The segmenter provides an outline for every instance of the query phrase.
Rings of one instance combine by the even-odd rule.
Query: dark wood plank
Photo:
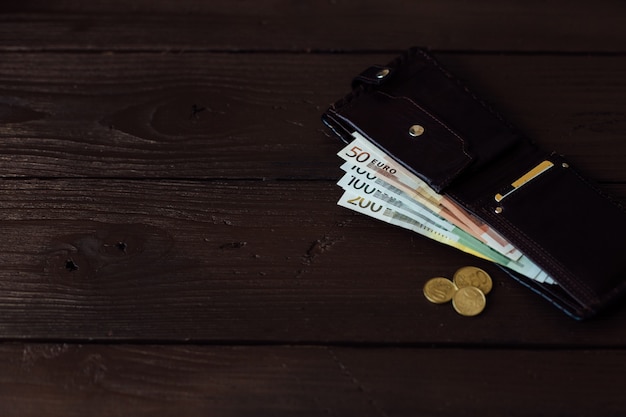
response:
[[[339,159],[334,156],[340,145],[321,125],[320,116],[330,103],[347,93],[350,79],[371,63],[385,63],[395,55],[193,54],[189,55],[127,54],[99,55],[65,54],[6,54],[0,62],[0,146],[1,177],[228,178],[337,179]],[[440,59],[543,147],[567,153],[574,163],[599,181],[626,181],[626,148],[621,146],[626,128],[626,84],[622,83],[626,67],[626,57],[528,56],[504,56],[439,54]]]
[[[40,1],[4,2],[0,8],[0,48],[6,50],[104,50],[203,51],[280,50],[284,51],[401,50],[410,45],[426,46],[440,50],[517,51],[625,52],[626,32],[623,17],[626,11],[625,3],[616,0],[603,2],[601,6],[582,0],[553,2],[480,0],[469,3],[452,0],[411,2],[401,1],[308,1],[295,3],[287,0],[218,2],[189,1],[91,2],[68,1],[54,2]]]
[[[433,47],[441,60],[545,148],[559,150],[621,200],[626,202],[626,106],[625,3],[494,1],[290,1],[114,0],[93,2],[25,0],[0,4],[0,292],[0,416],[217,415],[475,416],[480,414],[511,415],[619,416],[625,412],[625,306],[585,323],[573,321],[487,263],[390,226],[336,207],[337,143],[322,127],[318,118],[327,105],[346,92],[351,78],[371,63],[384,63],[411,44]],[[448,306],[431,305],[421,295],[422,284],[431,276],[450,276],[458,267],[470,264],[482,266],[496,281],[484,315],[471,319],[460,317]]]
[[[17,180],[0,183],[0,213],[3,231],[0,255],[0,337],[6,339],[183,341],[301,343],[444,344],[520,346],[572,345],[585,346],[623,346],[626,342],[625,328],[626,308],[585,323],[575,322],[531,292],[513,282],[494,266],[416,235],[335,206],[340,191],[330,182],[244,181],[214,182],[79,180]],[[486,313],[472,320],[457,315],[451,307],[428,304],[421,293],[424,282],[434,276],[449,276],[464,265],[479,265],[491,273],[496,283]]]
[[[354,413],[365,416],[379,415],[351,380],[345,376],[324,348],[255,348],[225,347],[207,348],[190,346],[170,347],[115,346],[111,347],[60,345],[2,345],[0,355],[6,361],[0,372],[0,412],[7,417],[39,416],[44,410],[46,416],[110,416],[114,415],[205,416],[281,415],[285,416],[350,415]]]
[[[626,408],[622,388],[626,380],[626,353],[622,350],[568,351],[409,349],[357,349],[334,347],[133,346],[129,345],[108,346],[53,344],[2,344],[0,348],[3,365],[0,369],[0,412],[6,417],[47,416],[173,415],[284,416],[410,416],[419,415],[458,416],[495,415],[536,416],[540,415],[597,416],[619,416]]]
[[[618,387],[624,383],[624,351],[576,351],[476,350],[466,349],[456,350],[438,349],[434,350],[383,350],[373,351],[363,350],[339,351],[335,354],[346,371],[362,386],[363,390],[382,411],[381,415],[398,416],[425,415],[460,416],[494,415],[537,416],[594,416],[600,414],[608,416],[620,416],[626,409],[626,403]]]

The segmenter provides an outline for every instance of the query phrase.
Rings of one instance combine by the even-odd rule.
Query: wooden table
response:
[[[371,64],[384,64],[410,46],[424,46],[545,149],[559,151],[621,201],[626,201],[626,6],[625,2],[443,1],[282,1],[118,0],[97,2],[23,0],[0,6],[0,216],[0,416],[8,416],[522,416],[617,416],[626,414],[626,308],[619,307],[590,321],[576,322],[512,280],[494,266],[411,233],[337,207],[340,143],[321,125],[320,116],[330,103],[347,93],[352,77]],[[421,292],[427,278],[450,275],[464,265],[476,265],[491,273],[495,285],[482,316],[460,317],[450,307],[428,304]]]

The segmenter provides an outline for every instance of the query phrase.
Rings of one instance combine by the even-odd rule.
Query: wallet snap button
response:
[[[414,137],[415,137],[419,136],[423,134],[425,130],[423,126],[419,125],[414,125],[409,128],[409,134]]]
[[[384,68],[382,69],[375,74],[377,75],[375,75],[377,79],[381,79],[387,76],[390,72],[390,70],[386,68]]]
[[[499,206],[495,208],[494,211],[497,214],[501,214],[503,212],[503,208],[500,206]]]

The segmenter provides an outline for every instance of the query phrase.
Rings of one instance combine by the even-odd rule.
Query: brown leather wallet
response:
[[[620,203],[607,195],[589,180],[580,175],[562,155],[543,151],[447,71],[423,49],[413,48],[384,66],[371,66],[354,79],[351,92],[333,105],[322,115],[322,120],[344,141],[349,142],[356,131],[427,183],[439,193],[445,195],[492,227],[553,278],[557,284],[541,283],[504,268],[515,279],[534,290],[571,316],[580,319],[592,316],[619,299],[626,291],[626,211]],[[416,125],[423,129],[418,137],[410,129]],[[530,174],[532,181],[522,182]]]

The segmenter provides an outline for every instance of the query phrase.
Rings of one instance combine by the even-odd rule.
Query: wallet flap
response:
[[[446,186],[465,168],[472,162],[473,158],[469,153],[464,140],[426,110],[411,100],[403,96],[395,97],[379,90],[373,90],[363,95],[355,105],[346,104],[336,116],[346,124],[352,127],[352,131],[357,131],[411,171],[420,177],[434,189],[440,191]],[[362,111],[366,108],[367,112]]]
[[[333,105],[323,119],[333,130],[338,131],[337,122],[342,126],[344,140],[349,140],[349,134],[356,130],[440,193],[466,171],[475,172],[492,162],[520,143],[527,141],[521,134],[468,89],[457,81],[434,60],[421,49],[414,48],[385,66],[371,66],[353,80],[354,90],[347,96]]]

